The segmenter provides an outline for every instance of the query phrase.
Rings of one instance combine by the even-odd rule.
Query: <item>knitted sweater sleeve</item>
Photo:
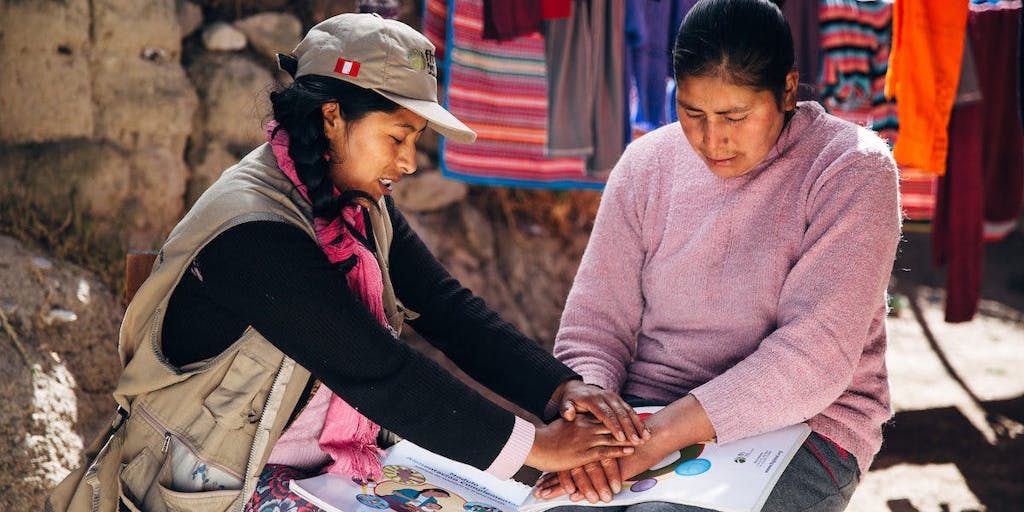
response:
[[[334,270],[317,244],[298,228],[278,222],[248,222],[225,231],[204,248],[197,259],[204,287],[213,305],[254,328],[368,418],[427,449],[486,471],[506,447],[515,426],[523,421],[476,392],[428,358],[392,336],[350,292],[341,273]]]
[[[806,224],[800,256],[785,279],[779,301],[777,326],[752,353],[726,371],[692,391],[709,416],[721,443],[808,420],[831,404],[849,387],[873,322],[884,307],[884,296],[900,233],[897,175],[892,159],[883,153],[845,154],[811,186],[806,205]]]
[[[626,369],[635,356],[643,306],[641,278],[645,255],[641,231],[643,208],[637,198],[644,186],[642,179],[633,175],[630,146],[610,174],[592,232],[568,297],[556,338],[554,353],[557,358],[582,375],[585,381],[613,391],[620,391],[626,379]]]

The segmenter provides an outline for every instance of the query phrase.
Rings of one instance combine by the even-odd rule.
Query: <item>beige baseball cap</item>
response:
[[[373,13],[347,13],[334,16],[312,27],[292,53],[298,63],[294,78],[306,75],[317,75],[341,79],[374,91],[425,118],[430,126],[443,135],[459,142],[470,143],[476,139],[476,133],[452,115],[437,102],[437,71],[434,53],[436,48],[425,36],[402,22],[383,18]]]

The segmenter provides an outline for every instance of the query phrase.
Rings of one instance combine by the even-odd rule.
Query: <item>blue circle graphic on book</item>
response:
[[[711,462],[709,460],[701,458],[689,460],[678,465],[675,469],[675,473],[682,476],[693,476],[701,474],[709,470],[711,466]]]
[[[637,493],[642,492],[649,490],[654,487],[657,483],[657,479],[653,478],[649,478],[640,480],[632,484],[630,487],[631,492]]]
[[[704,447],[704,443],[699,443],[680,449],[677,454],[674,452],[668,455],[655,467],[636,475],[633,479],[637,481],[648,479],[656,479],[669,474],[681,463],[690,460],[696,459],[703,451]]]
[[[385,500],[378,496],[365,494],[356,494],[356,500],[363,505],[380,510],[389,509],[389,504]]]

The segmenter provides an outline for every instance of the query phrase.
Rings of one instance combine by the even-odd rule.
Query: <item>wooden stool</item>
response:
[[[153,266],[158,255],[158,251],[148,250],[129,250],[126,256],[125,304],[130,303],[138,289],[151,273]]]

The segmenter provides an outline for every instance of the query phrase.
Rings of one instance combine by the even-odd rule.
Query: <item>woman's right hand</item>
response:
[[[559,405],[561,417],[568,421],[573,421],[577,414],[589,413],[610,428],[613,436],[620,441],[631,440],[633,445],[639,445],[650,438],[650,433],[636,412],[619,395],[592,384],[586,384],[580,380],[568,380],[558,387],[554,395]]]
[[[566,470],[604,459],[615,458],[631,455],[636,450],[630,440],[620,441],[615,438],[608,427],[589,415],[579,415],[572,422],[559,418],[546,425],[537,427],[534,442],[526,460],[527,465],[546,472],[554,472]]]

